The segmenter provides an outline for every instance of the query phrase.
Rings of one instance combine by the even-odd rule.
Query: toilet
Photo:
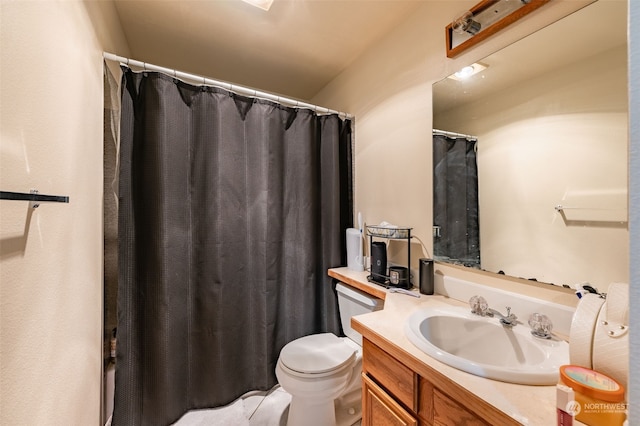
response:
[[[342,328],[347,337],[339,337],[331,333],[323,333],[301,337],[285,345],[281,351],[275,371],[280,386],[292,396],[288,414],[287,426],[351,426],[361,418],[362,336],[350,327],[350,317],[382,309],[383,301],[339,282],[336,287]]]

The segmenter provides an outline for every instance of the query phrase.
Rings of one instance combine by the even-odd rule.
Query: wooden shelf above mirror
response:
[[[527,15],[542,6],[549,2],[549,0],[530,0],[527,2],[523,1],[505,0],[483,0],[477,4],[468,11],[472,15],[473,23],[461,36],[454,32],[454,22],[450,23],[445,29],[446,35],[446,54],[448,58],[453,58]]]

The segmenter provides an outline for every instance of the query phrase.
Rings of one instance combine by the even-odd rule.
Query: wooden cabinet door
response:
[[[477,416],[447,396],[443,394],[436,389],[433,395],[434,399],[433,404],[434,409],[433,424],[436,426],[462,425],[469,426],[487,426],[487,424]]]
[[[417,426],[417,420],[365,374],[363,374],[362,399],[362,426]]]
[[[392,356],[368,340],[363,338],[363,372],[374,379],[390,395],[410,410],[417,411],[417,374]]]
[[[476,426],[489,426],[482,419],[467,409],[463,402],[458,403],[438,389],[430,382],[422,377],[420,377],[419,398],[419,406],[418,415],[423,424],[437,426],[449,426],[453,425]],[[498,423],[496,424],[506,425],[506,423]]]

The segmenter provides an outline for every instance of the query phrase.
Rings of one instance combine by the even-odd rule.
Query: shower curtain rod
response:
[[[238,94],[265,99],[290,106],[309,109],[322,114],[336,114],[347,119],[354,118],[351,114],[337,111],[277,95],[230,83],[180,71],[159,66],[105,52],[103,52],[103,57],[108,60],[114,61],[141,68],[148,71],[154,71],[162,73],[184,80],[188,80],[198,82],[207,85],[223,88]]]
[[[433,134],[436,134],[444,136],[458,138],[458,137],[465,138],[471,141],[477,141],[478,138],[475,136],[458,133],[445,131],[441,130],[433,129]]]

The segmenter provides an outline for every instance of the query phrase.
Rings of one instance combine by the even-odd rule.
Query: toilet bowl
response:
[[[362,365],[361,336],[350,327],[351,316],[382,309],[382,301],[345,285],[337,284],[338,297],[341,321],[346,337],[339,337],[331,333],[324,333],[305,336],[295,340],[284,346],[278,360],[275,373],[282,388],[292,395],[287,422],[287,426],[350,426],[361,418],[361,377]]]

